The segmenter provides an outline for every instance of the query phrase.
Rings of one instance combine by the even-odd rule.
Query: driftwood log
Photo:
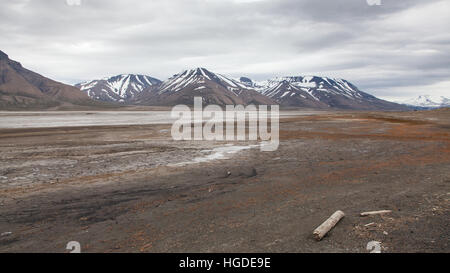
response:
[[[316,240],[319,241],[345,216],[344,212],[340,211],[337,211],[329,218],[317,228],[314,230],[313,235]]]
[[[365,216],[374,215],[383,214],[390,213],[393,211],[389,210],[379,210],[381,211],[376,211],[364,212],[359,215],[363,217]]]

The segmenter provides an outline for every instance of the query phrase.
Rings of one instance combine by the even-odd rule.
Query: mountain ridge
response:
[[[382,100],[360,90],[348,80],[314,76],[291,76],[277,77],[261,82],[256,82],[246,77],[235,79],[213,72],[201,67],[185,70],[163,81],[150,76],[139,74],[121,74],[101,79],[88,81],[71,86],[55,81],[22,67],[20,63],[9,59],[7,54],[0,50],[0,105],[1,109],[17,108],[22,109],[49,109],[64,106],[107,106],[133,105],[142,106],[173,106],[179,104],[192,105],[196,96],[202,97],[205,104],[230,105],[242,104],[271,105],[277,104],[283,107],[293,107],[321,109],[368,110],[412,110],[410,106],[395,103]]]
[[[158,79],[146,75],[138,74],[120,74],[110,77],[106,77],[101,79],[88,81],[76,84],[75,87],[88,94],[88,96],[96,100],[111,102],[127,102],[133,99],[136,95],[149,87],[161,84],[162,82]]]
[[[25,68],[18,62],[10,59],[6,53],[0,51],[0,109],[44,109],[62,107],[74,107],[97,106],[102,106],[97,102],[93,101],[85,94],[73,86],[61,83],[48,78]]]
[[[420,95],[417,97],[402,101],[398,101],[397,103],[410,106],[422,108],[431,109],[447,107],[450,107],[450,99],[446,97],[442,96]]]
[[[219,105],[240,104],[246,105],[251,104],[268,104],[266,105],[276,104],[276,102],[254,90],[248,88],[244,85],[232,79],[219,74],[213,73],[205,68],[197,67],[199,68],[188,69],[174,75],[165,81],[158,87],[148,88],[147,92],[143,92],[136,98],[136,103],[146,105],[168,105],[170,106],[179,104],[192,105],[195,96],[201,96],[205,104],[215,104]]]
[[[335,108],[339,109],[370,110],[410,110],[405,106],[379,99],[374,96],[359,90],[355,85],[344,79],[333,78],[314,76],[284,76],[282,77],[277,77],[261,82],[254,82],[250,79],[244,77],[244,84],[251,86],[263,94],[277,101],[281,106],[302,107],[309,107],[323,109],[331,109]]]

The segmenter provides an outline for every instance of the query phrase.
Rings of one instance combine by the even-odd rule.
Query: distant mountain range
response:
[[[450,107],[450,99],[443,96],[419,95],[418,97],[410,99],[403,101],[398,101],[397,103],[406,105],[419,108],[424,108],[429,109],[446,107]]]
[[[220,74],[214,73],[204,68],[197,68],[186,70],[164,81],[145,75],[123,74],[107,78],[88,81],[71,86],[54,81],[22,67],[20,63],[9,59],[7,55],[0,51],[0,109],[39,109],[82,108],[88,106],[117,107],[121,105],[170,106],[180,104],[193,105],[194,97],[199,96],[203,98],[204,104],[231,105],[244,104],[269,105],[278,104],[283,107],[297,107],[313,109],[381,110],[411,110],[410,106],[395,103],[382,100],[359,90],[356,86],[345,80],[313,76],[294,76],[274,78],[263,82],[255,82],[248,78],[233,79]]]
[[[235,104],[278,104],[285,107],[300,107],[322,109],[394,110],[409,110],[406,106],[382,100],[361,91],[347,80],[313,76],[298,76],[274,78],[263,82],[255,82],[244,76],[237,80],[210,71],[204,68],[195,68],[187,70],[175,75],[164,82],[151,77],[139,75],[123,75],[101,80],[97,80],[75,85],[83,91],[87,92],[93,99],[143,105],[161,105],[192,104],[194,96],[202,96],[205,104],[216,104],[220,105]],[[146,86],[138,86],[135,77],[146,77],[152,79],[151,83]]]
[[[69,108],[92,107],[103,106],[103,104],[92,100],[86,94],[75,87],[54,81],[25,68],[18,62],[11,60],[5,52],[0,51],[0,109],[4,110],[13,109],[36,109]]]
[[[267,96],[273,99],[279,104],[283,106],[304,107],[326,109],[332,108],[341,109],[380,110],[403,110],[406,108],[397,104],[379,99],[371,95],[361,91],[355,86],[349,82],[343,79],[334,79],[325,77],[309,76],[290,76],[286,77],[280,77],[272,79],[259,83],[255,83],[247,78],[241,78],[246,85],[252,87]]]

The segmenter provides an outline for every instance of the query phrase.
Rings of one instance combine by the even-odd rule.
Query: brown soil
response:
[[[256,148],[241,151],[228,158],[187,165],[179,164],[204,155],[210,149],[225,144],[206,142],[177,142],[170,140],[170,125],[163,125],[36,129],[12,129],[0,131],[0,233],[11,232],[0,237],[0,252],[64,252],[68,241],[80,241],[83,252],[366,252],[367,242],[374,240],[381,242],[383,252],[450,252],[450,111],[442,110],[404,113],[331,113],[282,119],[280,127],[280,148],[274,152],[262,152]],[[347,216],[320,242],[315,242],[311,232],[337,210],[343,210]],[[392,213],[381,216],[359,217],[360,212],[389,209]]]

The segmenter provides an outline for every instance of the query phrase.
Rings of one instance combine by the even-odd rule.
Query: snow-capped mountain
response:
[[[443,96],[442,96],[441,96],[420,95],[418,97],[399,102],[399,103],[412,106],[426,108],[433,108],[450,107],[450,99]]]
[[[141,104],[152,105],[170,105],[183,104],[192,105],[194,96],[201,96],[205,104],[229,105],[230,104],[276,104],[273,100],[259,93],[236,80],[231,79],[219,74],[214,73],[204,68],[194,68],[182,72],[173,76],[163,83],[157,88],[141,94],[136,98],[137,102]]]
[[[210,71],[204,68],[195,68],[183,71],[162,82],[152,77],[141,75],[127,74],[99,80],[95,80],[75,85],[81,90],[87,93],[92,99],[104,101],[143,105],[153,105],[170,106],[179,104],[192,105],[195,97],[199,96],[203,98],[204,104],[231,105],[265,104],[266,105],[277,104],[288,107],[299,107],[325,109],[389,110],[409,110],[408,106],[385,101],[361,91],[351,83],[343,79],[334,79],[325,77],[309,76],[298,76],[280,77],[261,82],[256,82],[244,76],[237,80]]]
[[[74,85],[86,93],[92,98],[97,100],[115,102],[128,102],[144,90],[150,87],[160,85],[161,81],[155,78],[145,75],[125,74],[115,76],[98,80],[94,80]]]
[[[244,82],[261,93],[275,100],[282,106],[302,107],[323,108],[358,109],[405,109],[406,107],[379,99],[371,95],[361,91],[354,85],[343,79],[334,79],[325,77],[311,76],[289,76],[285,77],[279,77],[265,81],[260,83],[247,80]]]
[[[237,94],[241,91],[250,89],[245,85],[238,81],[231,79],[219,74],[213,73],[204,68],[195,68],[193,69],[186,70],[181,73],[175,75],[163,83],[159,89],[159,93],[170,92],[176,92],[192,84],[202,84],[208,81],[212,81],[228,90]]]

